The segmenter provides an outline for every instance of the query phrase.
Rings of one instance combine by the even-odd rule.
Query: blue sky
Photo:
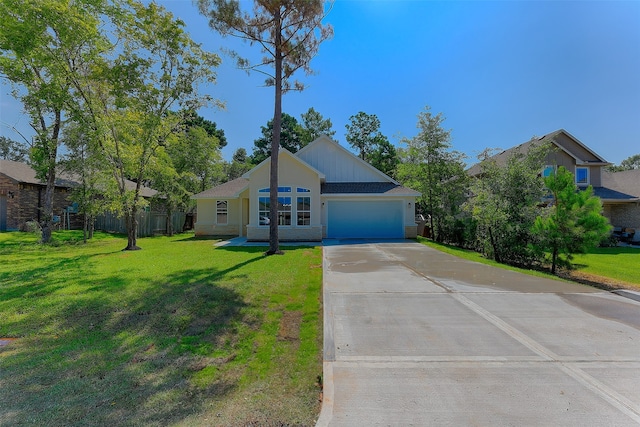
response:
[[[509,148],[527,140],[563,128],[609,161],[615,163],[640,152],[640,1],[444,1],[407,1],[337,0],[326,21],[334,27],[334,38],[323,43],[312,65],[317,74],[312,76],[297,75],[308,87],[305,91],[288,93],[283,98],[283,111],[298,118],[311,107],[332,120],[338,141],[346,146],[345,128],[350,116],[362,111],[379,116],[383,133],[397,146],[402,146],[401,138],[415,136],[417,116],[427,104],[433,113],[442,112],[447,119],[443,125],[452,131],[453,147],[469,156],[468,163],[473,163],[477,154],[487,147]],[[231,58],[223,56],[223,64],[218,70],[218,84],[201,89],[226,103],[225,110],[203,109],[200,114],[216,123],[224,130],[230,145],[222,151],[227,160],[237,148],[244,147],[250,153],[263,125],[273,116],[273,88],[263,87],[264,78],[261,74],[248,75],[236,68]],[[248,57],[261,58],[259,49],[230,38],[222,38],[211,30],[190,0],[164,0],[157,1],[185,21],[191,37],[212,52],[231,47]],[[19,114],[20,107],[7,94],[7,86],[2,86],[0,134],[18,139],[11,126],[28,133],[26,119]]]

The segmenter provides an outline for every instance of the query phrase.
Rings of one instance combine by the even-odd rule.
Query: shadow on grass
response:
[[[199,413],[206,403],[218,401],[237,388],[238,378],[223,369],[225,364],[234,358],[233,340],[237,339],[239,328],[259,328],[259,320],[247,315],[248,305],[241,294],[219,283],[226,275],[262,258],[253,258],[222,270],[210,269],[188,269],[165,277],[160,281],[146,284],[142,289],[136,289],[117,275],[105,278],[81,293],[58,299],[55,304],[40,308],[37,320],[28,314],[13,321],[39,329],[9,346],[0,348],[0,408],[0,425],[163,425],[172,424]],[[85,269],[78,268],[76,274],[67,276],[68,282],[90,280]],[[50,293],[63,287],[63,283],[49,283],[41,291]],[[87,265],[89,256],[73,259],[75,266]],[[15,291],[2,297],[31,298]],[[57,268],[56,263],[49,263],[41,269]]]

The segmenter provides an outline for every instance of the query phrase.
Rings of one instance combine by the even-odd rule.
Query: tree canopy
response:
[[[452,150],[450,131],[442,127],[444,116],[440,113],[433,115],[430,111],[430,107],[426,107],[418,116],[418,134],[414,137],[403,141],[408,147],[401,151],[401,162],[398,167],[398,179],[406,185],[421,192],[422,196],[418,199],[419,211],[426,215],[435,241],[456,241],[454,226],[461,206],[465,199],[467,176],[464,170],[464,155]]]
[[[614,172],[630,170],[640,169],[640,154],[636,154],[624,160],[618,165],[613,165],[608,168],[610,171]]]
[[[28,162],[29,158],[29,149],[27,145],[11,139],[4,136],[0,136],[0,159],[10,160],[14,161],[23,162]]]
[[[308,143],[304,139],[304,131],[296,119],[296,118],[286,113],[282,113],[281,120],[280,146],[293,153],[297,152],[301,148]],[[269,120],[265,126],[261,126],[261,130],[262,136],[254,141],[254,147],[251,160],[254,164],[258,164],[271,156],[271,142],[273,137],[274,127],[273,120]]]
[[[577,188],[573,174],[561,166],[556,172],[545,178],[544,182],[551,195],[551,202],[536,219],[532,229],[538,237],[536,248],[540,253],[548,253],[551,261],[551,272],[555,274],[558,265],[570,267],[573,254],[583,253],[596,246],[608,235],[611,229],[607,219],[602,216],[602,201],[594,195],[591,185],[582,191]]]

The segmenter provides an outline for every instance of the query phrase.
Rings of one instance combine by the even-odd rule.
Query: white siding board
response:
[[[317,170],[325,174],[325,178],[326,182],[377,182],[390,181],[390,179],[385,177],[382,173],[362,162],[352,153],[348,152],[345,148],[339,146],[328,138],[321,138],[302,150],[297,154],[302,160]]]

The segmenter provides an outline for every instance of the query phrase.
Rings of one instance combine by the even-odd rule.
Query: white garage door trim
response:
[[[327,238],[404,238],[403,201],[399,200],[328,200],[327,205]]]

